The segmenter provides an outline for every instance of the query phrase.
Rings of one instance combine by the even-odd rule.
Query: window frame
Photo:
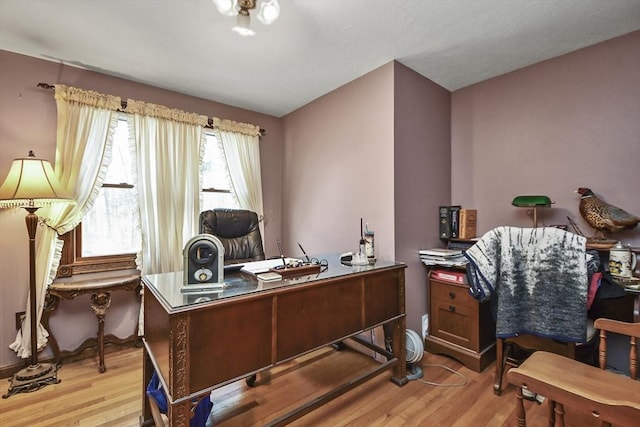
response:
[[[70,277],[77,274],[95,273],[108,271],[136,269],[136,258],[137,254],[133,253],[102,256],[90,257],[82,257],[82,224],[80,223],[76,228],[59,237],[63,240],[62,254],[56,277]]]
[[[137,253],[131,253],[86,257],[82,257],[82,222],[76,228],[59,237],[63,242],[60,264],[57,271],[56,278],[65,278],[80,274],[95,273],[113,271],[137,269],[136,261]],[[223,189],[212,187],[210,188],[202,188],[200,193],[217,193],[232,194],[232,189]],[[103,183],[102,188],[133,188],[132,184],[123,184]]]

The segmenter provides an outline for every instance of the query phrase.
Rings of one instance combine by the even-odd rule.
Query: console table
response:
[[[143,417],[142,424],[151,423],[151,410],[144,391],[155,369],[167,395],[169,425],[174,426],[189,426],[191,406],[214,389],[239,379],[246,378],[277,364],[384,324],[390,324],[392,332],[392,353],[378,347],[373,350],[386,356],[387,360],[368,373],[356,378],[273,421],[271,425],[286,424],[388,369],[393,369],[391,381],[400,386],[406,384],[406,337],[404,264],[380,261],[368,266],[343,266],[337,254],[321,257],[328,260],[328,268],[321,273],[289,278],[274,282],[260,282],[253,275],[241,271],[225,276],[225,288],[218,291],[193,294],[181,292],[182,272],[142,276],[145,289],[144,306],[145,334],[144,338]]]
[[[104,346],[106,341],[113,342],[123,341],[115,337],[110,335],[105,338],[104,325],[107,311],[111,303],[111,293],[119,290],[130,291],[140,289],[140,275],[138,271],[133,272],[104,274],[87,278],[52,283],[47,289],[46,304],[43,312],[42,323],[49,333],[49,341],[58,365],[64,355],[78,353],[91,346],[97,346],[99,355],[99,373],[107,371],[104,359]],[[96,338],[89,338],[76,350],[69,352],[61,352],[56,339],[49,326],[49,317],[56,310],[61,299],[71,300],[82,294],[90,294],[90,305],[97,318],[98,329]],[[136,335],[135,330],[131,337],[124,341],[131,341]],[[139,293],[136,291],[136,298]]]

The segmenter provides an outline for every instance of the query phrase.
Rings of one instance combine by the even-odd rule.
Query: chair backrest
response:
[[[199,232],[202,234],[212,234],[219,238],[223,245],[225,250],[225,264],[250,262],[264,260],[265,258],[259,224],[259,220],[256,213],[248,210],[230,209],[215,209],[201,212],[199,218]]]
[[[607,363],[607,332],[628,336],[630,341],[629,360],[629,368],[630,376],[633,380],[637,380],[638,358],[638,344],[640,337],[640,323],[628,323],[604,318],[600,318],[595,321],[595,327],[600,330],[599,357],[599,364],[602,369],[606,369]]]

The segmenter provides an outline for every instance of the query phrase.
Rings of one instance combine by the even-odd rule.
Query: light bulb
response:
[[[226,16],[234,16],[238,13],[237,4],[238,0],[212,0],[215,6],[220,13]]]
[[[234,31],[243,36],[254,36],[255,32],[250,28],[250,17],[248,13],[239,13],[237,17],[237,24],[231,29]]]
[[[274,22],[279,16],[280,10],[280,6],[278,0],[263,0],[260,6],[260,10],[257,16],[258,20],[264,24],[268,25]]]

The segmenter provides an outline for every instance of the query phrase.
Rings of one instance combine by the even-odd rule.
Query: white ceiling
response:
[[[220,15],[210,0],[0,0],[0,49],[16,52],[87,69],[280,117],[394,59],[449,90],[454,90],[550,58],[640,29],[640,0],[281,0],[281,16],[273,25],[265,26],[253,18],[252,27],[258,32],[254,38],[244,38],[229,30],[236,19]]]

